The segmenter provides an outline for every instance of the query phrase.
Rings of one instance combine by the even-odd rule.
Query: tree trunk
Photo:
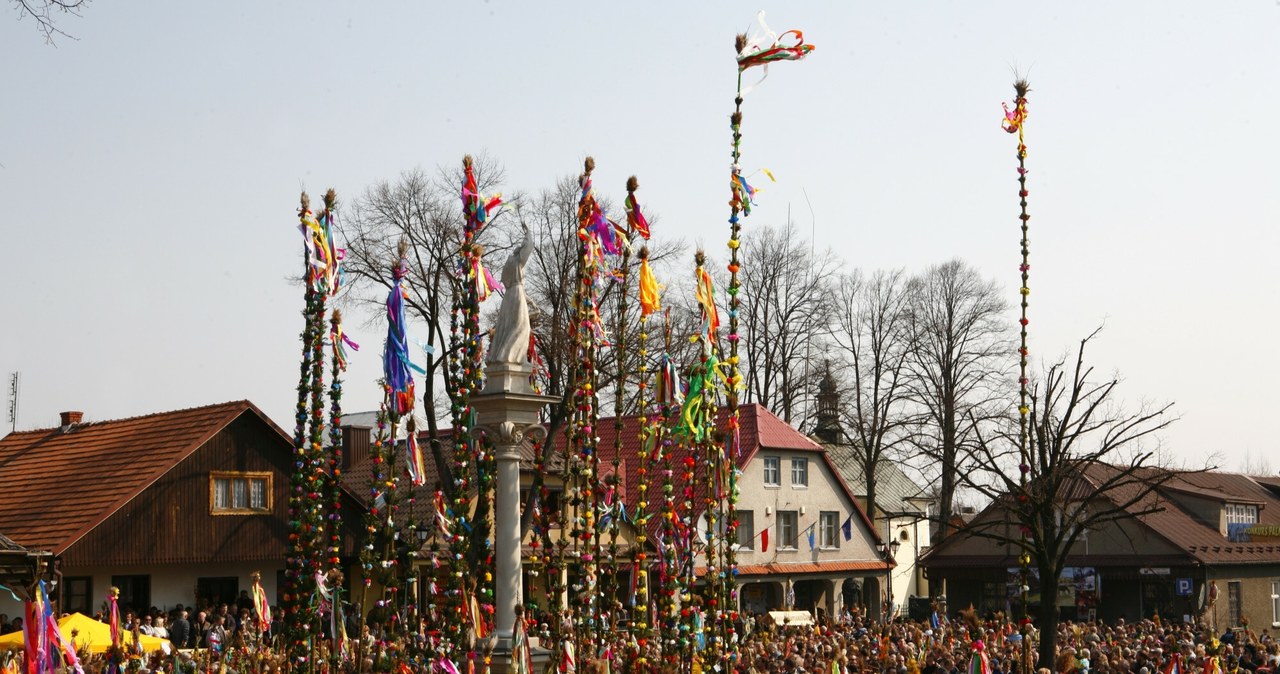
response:
[[[874,525],[876,517],[876,483],[874,470],[876,466],[876,462],[869,460],[864,460],[863,465],[866,490],[866,514],[871,519]],[[885,542],[889,542],[886,537]]]
[[[939,494],[939,515],[941,522],[934,544],[941,542],[951,533],[954,495],[956,490],[957,466],[956,410],[957,406],[950,376],[944,374],[944,389],[942,405],[940,463],[941,472]]]
[[[1039,637],[1038,660],[1038,667],[1047,668],[1051,671],[1055,671],[1058,614],[1056,603],[1059,569],[1046,568],[1047,565],[1041,564],[1038,570],[1040,574],[1040,604],[1036,614],[1036,623]]]
[[[1041,603],[1037,613],[1037,627],[1039,631],[1038,667],[1049,668],[1052,672],[1055,668],[1057,631],[1057,608],[1054,601],[1045,602],[1043,589]]]
[[[450,464],[450,457],[446,455],[443,445],[440,440],[438,423],[433,406],[434,400],[434,377],[428,375],[423,396],[423,408],[427,422],[430,449],[440,482],[439,487],[450,502],[456,498],[456,486],[453,479],[452,468]]]

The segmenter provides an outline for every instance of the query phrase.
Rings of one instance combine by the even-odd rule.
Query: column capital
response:
[[[519,459],[519,447],[527,438],[536,441],[546,440],[548,430],[540,423],[522,423],[514,421],[502,421],[496,423],[478,426],[475,431],[482,431],[493,436],[496,457],[500,459],[507,458]]]

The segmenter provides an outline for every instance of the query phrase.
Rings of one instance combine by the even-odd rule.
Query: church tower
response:
[[[839,412],[840,398],[835,380],[831,372],[829,362],[824,362],[824,373],[818,386],[816,418],[813,434],[820,442],[828,444],[838,444],[843,441],[842,432],[840,426]]]

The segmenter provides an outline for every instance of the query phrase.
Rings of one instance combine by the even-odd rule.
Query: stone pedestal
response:
[[[521,449],[526,437],[545,437],[545,430],[540,423],[540,411],[556,398],[534,393],[529,384],[532,366],[503,363],[486,364],[486,385],[481,393],[472,398],[471,403],[477,414],[477,424],[493,442],[497,467],[495,479],[494,525],[495,587],[495,629],[494,672],[504,672],[496,665],[510,661],[511,644],[515,619],[515,608],[521,601],[521,534],[520,471]]]

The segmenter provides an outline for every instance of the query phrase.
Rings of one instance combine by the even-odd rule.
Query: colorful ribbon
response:
[[[639,289],[639,299],[641,307],[641,316],[646,317],[661,309],[660,287],[652,270],[649,263],[647,247],[640,252],[641,261],[639,269],[638,285]]]
[[[789,30],[779,36],[769,29],[764,20],[764,11],[757,15],[758,31],[754,37],[739,35],[737,41],[737,61],[739,74],[755,66],[763,66],[760,79],[752,85],[745,87],[739,87],[739,98],[747,94],[762,83],[768,77],[768,65],[774,62],[788,60],[794,61],[803,59],[814,50],[814,45],[804,43],[803,34],[798,30]]]
[[[468,229],[473,234],[478,233],[488,221],[492,211],[502,204],[501,195],[497,194],[492,197],[486,199],[479,191],[474,173],[472,158],[468,155],[464,159],[464,175],[461,196]]]
[[[701,307],[704,324],[704,334],[709,340],[714,341],[720,324],[719,316],[714,297],[714,283],[709,273],[700,266],[697,270],[697,285],[695,295],[695,299]]]
[[[739,53],[737,60],[740,71],[778,61],[788,60],[793,61],[803,59],[814,50],[814,46],[804,42],[802,31],[793,29],[776,36],[763,24],[764,11],[759,14],[759,21],[772,41],[766,46],[758,42],[748,42]]]
[[[252,588],[252,602],[256,613],[259,630],[264,633],[269,631],[271,626],[271,609],[265,592],[261,584],[260,578],[254,580]]]
[[[341,321],[339,320],[334,322],[330,334],[330,341],[334,350],[334,355],[339,364],[339,368],[343,370],[347,368],[348,362],[346,348],[349,346],[352,350],[357,351],[360,349],[359,345],[347,337],[341,326]]]
[[[399,415],[407,414],[414,408],[414,384],[411,369],[425,375],[425,370],[414,365],[409,359],[404,304],[406,293],[400,284],[409,271],[407,261],[402,255],[400,262],[393,271],[394,282],[386,303],[387,309],[388,329],[383,358],[383,368],[385,383],[392,397],[392,409]]]
[[[418,441],[415,418],[410,417],[407,426],[407,468],[413,485],[418,486],[424,485],[426,480],[424,455]]]
[[[650,238],[650,229],[649,224],[643,213],[635,196],[635,191],[638,187],[638,181],[633,175],[627,182],[628,194],[624,203],[629,228],[638,234],[646,240]]]

